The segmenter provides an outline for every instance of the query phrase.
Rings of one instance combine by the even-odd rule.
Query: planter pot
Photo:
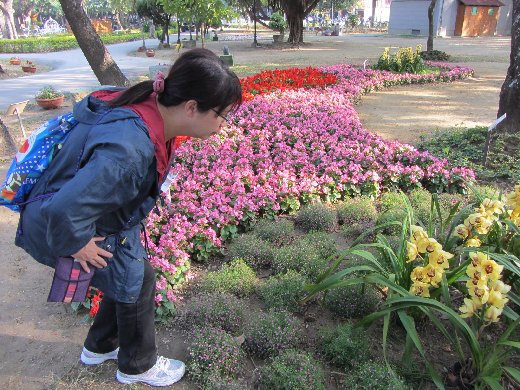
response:
[[[36,67],[34,66],[22,66],[22,68],[23,72],[30,73],[35,73],[36,71]]]
[[[282,43],[284,39],[284,35],[282,34],[276,34],[278,35],[273,35],[273,39],[274,43]]]
[[[35,99],[38,105],[44,109],[53,109],[61,107],[64,101],[64,96],[48,99],[41,99],[37,98]]]
[[[19,59],[11,59],[10,62],[11,65],[19,65],[21,64],[21,60]]]
[[[233,55],[229,54],[230,55],[221,55],[219,56],[222,61],[229,66],[233,66],[234,64]]]
[[[155,51],[151,49],[150,49],[146,51],[146,56],[149,57],[154,57],[155,55]]]
[[[138,48],[137,51],[140,52],[144,52],[146,50],[145,47],[142,46]]]

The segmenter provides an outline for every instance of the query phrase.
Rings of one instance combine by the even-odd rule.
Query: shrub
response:
[[[336,228],[337,220],[336,213],[331,209],[321,203],[314,203],[303,207],[297,214],[295,220],[296,226],[307,232],[312,231],[332,231]]]
[[[355,197],[353,198],[349,198],[344,201],[339,203],[336,207],[337,216],[338,216],[339,225],[368,224],[376,221],[377,215],[377,211],[372,200],[367,197]]]
[[[238,296],[246,296],[252,293],[255,287],[256,281],[256,273],[241,259],[235,259],[229,264],[224,264],[220,271],[208,273],[202,280],[202,290],[209,292],[220,292],[234,294]]]
[[[450,59],[450,55],[443,51],[436,50],[433,50],[429,51],[421,51],[420,54],[421,58],[426,61],[449,61]]]
[[[203,387],[204,390],[243,390],[249,387],[247,385],[243,380],[239,379],[231,378],[222,376],[217,373],[212,373],[208,378],[205,383]]]
[[[480,196],[484,198],[488,198],[494,200],[499,200],[500,190],[496,188],[491,186],[481,185],[475,185],[474,187],[476,191],[480,194]],[[470,191],[470,196],[469,203],[476,203],[480,204],[480,202],[476,194],[472,191]]]
[[[351,286],[348,286],[330,289],[325,296],[324,302],[326,307],[334,313],[339,316],[347,318],[359,318],[374,312],[377,308],[380,298],[377,293],[371,285],[355,285]]]
[[[380,212],[384,213],[385,212],[392,209],[402,209],[404,205],[403,204],[402,194],[398,192],[385,192],[381,197],[379,204]]]
[[[294,271],[290,270],[287,273],[274,276],[269,279],[259,287],[258,292],[267,308],[285,309],[292,312],[301,312],[303,307],[296,302],[304,296],[304,285],[306,281],[305,277]]]
[[[270,310],[267,312],[262,312],[255,315],[247,325],[245,333],[245,348],[252,354],[258,357],[263,358],[270,357],[278,355],[281,351],[297,347],[303,336],[303,330],[301,321],[294,317],[289,313],[285,311],[280,311]]]
[[[327,265],[326,260],[319,256],[319,252],[314,246],[303,240],[300,240],[291,245],[280,248],[276,251],[272,264],[273,271],[276,273],[284,273],[289,270],[293,270],[298,272],[312,280],[314,280],[323,270]]]
[[[407,214],[406,210],[402,209],[391,209],[381,214],[380,214],[377,220],[376,225],[381,225],[392,222],[398,222],[402,223],[404,220]],[[385,234],[395,236],[400,235],[402,229],[402,225],[388,225],[380,231]]]
[[[191,299],[188,305],[181,311],[177,320],[179,326],[185,329],[190,329],[198,326],[202,327],[207,325],[222,329],[233,334],[238,334],[241,330],[243,326],[245,315],[245,306],[238,298],[230,294],[224,293],[203,293]]]
[[[239,345],[230,334],[221,329],[205,326],[195,330],[191,345],[188,349],[189,358],[188,369],[191,377],[197,382],[203,384],[208,381],[210,376],[214,377],[215,375],[236,377],[240,371],[241,365],[244,354]]]
[[[47,85],[40,89],[35,96],[36,99],[52,99],[64,96],[63,92],[60,91],[56,89],[52,86],[51,85]]]
[[[331,256],[337,253],[336,242],[333,236],[325,232],[314,231],[307,234],[300,238],[303,243],[312,246],[317,252],[319,257],[323,259],[327,259]]]
[[[424,223],[428,222],[430,216],[431,204],[431,193],[423,188],[419,188],[414,190],[409,193],[408,197],[412,206],[416,218]],[[436,213],[433,215],[436,216]]]
[[[390,54],[389,48],[385,48],[377,63],[373,68],[376,69],[397,72],[401,73],[405,72],[412,73],[421,73],[425,68],[424,63],[420,55],[421,50],[421,46],[417,44],[415,52],[411,47],[405,48],[401,48],[394,54]]]
[[[230,258],[241,258],[250,266],[254,268],[270,266],[274,255],[273,250],[270,244],[251,234],[245,234],[237,237],[231,242],[228,248]]]
[[[369,348],[367,341],[368,336],[360,329],[355,328],[349,323],[339,325],[333,329],[324,329],[320,331],[320,335],[321,343],[320,348],[323,355],[330,363],[343,369],[350,369],[360,363],[367,361],[370,357]]]
[[[277,246],[280,246],[290,244],[294,239],[294,224],[292,221],[285,219],[280,219],[275,221],[266,219],[262,219],[255,224],[253,232],[254,235]]]
[[[401,378],[397,377],[392,373],[384,362],[377,362],[367,361],[359,366],[356,370],[352,371],[352,374],[343,389],[362,390],[386,390],[390,389],[395,390],[406,389],[407,387]]]
[[[323,373],[319,362],[314,359],[309,353],[292,350],[288,350],[273,359],[271,363],[262,368],[260,372],[259,389],[276,390],[318,390],[325,389],[324,382]]]

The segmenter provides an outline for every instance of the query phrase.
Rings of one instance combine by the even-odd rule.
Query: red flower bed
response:
[[[289,90],[303,88],[310,88],[321,87],[336,84],[338,80],[336,75],[324,72],[312,67],[308,67],[302,69],[294,68],[282,70],[267,70],[255,75],[241,79],[244,102],[250,100],[256,95],[269,92]]]

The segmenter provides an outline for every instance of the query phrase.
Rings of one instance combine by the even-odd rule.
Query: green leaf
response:
[[[505,341],[501,342],[498,342],[497,345],[511,346],[512,347],[520,349],[520,342],[512,341]]]
[[[516,369],[518,368],[510,367],[504,367],[504,370],[513,377],[516,382],[517,385],[520,385],[520,370]]]
[[[485,376],[487,377],[482,377],[482,380],[493,390],[503,390],[503,388],[500,384],[496,378]]]

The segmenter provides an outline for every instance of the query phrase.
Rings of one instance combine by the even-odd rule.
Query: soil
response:
[[[114,379],[115,363],[108,363],[95,368],[86,368],[77,362],[88,327],[81,317],[73,314],[68,306],[45,302],[53,271],[38,264],[12,243],[19,215],[0,207],[0,245],[3,260],[0,264],[2,291],[0,305],[0,389],[95,389],[122,388]],[[387,138],[415,144],[421,135],[431,135],[434,131],[459,127],[488,126],[496,117],[499,93],[508,66],[510,46],[510,37],[493,37],[489,38],[456,38],[435,40],[435,48],[451,54],[456,62],[475,69],[475,77],[450,84],[438,84],[397,87],[364,96],[357,109],[365,128]],[[384,47],[414,46],[418,43],[425,44],[426,39],[353,35],[338,37],[323,37],[312,34],[305,37],[308,43],[296,48],[269,45],[267,40],[260,39],[261,48],[251,48],[251,41],[229,41],[207,42],[207,47],[219,53],[226,44],[234,56],[236,72],[242,75],[251,74],[266,68],[347,63],[362,64],[367,59],[374,63]],[[159,353],[174,357],[186,357],[186,346],[180,333],[176,329],[161,327],[158,332]],[[34,130],[43,120],[71,109],[73,98],[69,97],[67,106],[59,110],[44,111],[32,105],[27,108],[22,117],[27,131]],[[19,144],[21,137],[16,117],[4,117],[4,121],[9,127],[14,140]],[[156,57],[168,61],[177,56],[175,49],[156,51]],[[0,177],[4,177],[8,164],[8,152],[0,150],[0,155],[5,157],[0,164]],[[183,380],[175,389],[190,389],[195,388],[188,380]]]
[[[0,60],[0,64],[5,72],[0,74],[0,80],[4,79],[8,79],[26,76],[34,74],[29,74],[22,71],[21,65],[11,65],[9,60]],[[42,65],[35,63],[37,67],[35,74],[47,72],[51,69],[49,68],[51,67]],[[26,61],[24,60],[21,64],[22,64]]]

